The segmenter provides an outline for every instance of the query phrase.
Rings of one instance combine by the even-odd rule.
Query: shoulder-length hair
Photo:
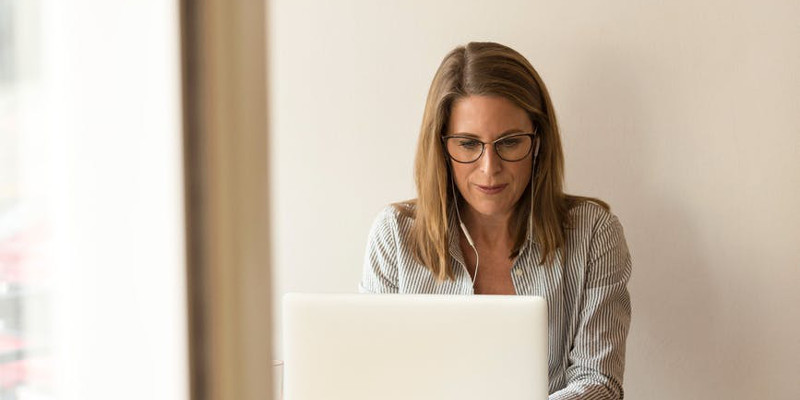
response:
[[[429,90],[420,131],[415,161],[415,179],[417,194],[414,207],[397,207],[401,212],[412,213],[415,221],[411,235],[413,254],[416,260],[429,268],[437,280],[454,279],[454,273],[451,269],[452,261],[448,251],[451,231],[447,212],[457,205],[450,188],[450,171],[441,138],[446,132],[452,106],[457,99],[472,95],[502,96],[527,112],[538,135],[539,149],[529,185],[515,207],[509,226],[511,236],[515,241],[509,259],[516,257],[527,240],[528,226],[532,227],[534,240],[540,248],[541,263],[551,263],[557,251],[564,249],[565,229],[569,227],[568,211],[576,202],[589,199],[608,209],[608,205],[600,200],[568,195],[563,192],[564,159],[555,112],[548,92],[538,73],[522,55],[510,48],[500,44],[471,42],[448,53],[437,70]]]

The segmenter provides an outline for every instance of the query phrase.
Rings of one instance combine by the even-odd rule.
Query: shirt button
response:
[[[517,277],[521,277],[523,275],[523,271],[521,269],[517,269],[516,271],[515,269],[515,274]]]

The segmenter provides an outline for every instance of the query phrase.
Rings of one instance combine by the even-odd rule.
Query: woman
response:
[[[368,293],[505,294],[542,296],[547,300],[549,317],[549,361],[550,399],[622,399],[625,346],[631,312],[627,283],[631,272],[631,261],[620,223],[601,200],[564,194],[563,189],[563,155],[553,106],[542,79],[524,57],[507,47],[494,43],[470,43],[447,54],[433,79],[425,108],[416,157],[415,174],[418,199],[387,207],[377,218],[370,233],[360,291]]]

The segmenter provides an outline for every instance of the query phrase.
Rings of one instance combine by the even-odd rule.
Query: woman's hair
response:
[[[452,106],[456,100],[472,95],[499,96],[506,98],[527,112],[540,142],[540,149],[531,176],[531,183],[515,206],[509,226],[510,234],[515,241],[509,259],[517,256],[526,240],[529,217],[532,225],[534,241],[540,246],[542,258],[540,262],[551,262],[559,249],[563,250],[565,239],[564,229],[569,226],[568,211],[576,203],[583,200],[593,200],[608,210],[608,205],[599,200],[567,195],[563,191],[564,158],[554,108],[544,83],[529,62],[515,50],[499,44],[471,42],[448,53],[439,67],[429,89],[420,132],[415,162],[415,180],[417,191],[416,208],[397,206],[402,213],[412,212],[415,219],[412,232],[412,246],[415,259],[429,268],[437,280],[454,279],[454,272],[450,269],[448,211],[457,206],[451,190],[449,162],[440,138],[446,133]]]

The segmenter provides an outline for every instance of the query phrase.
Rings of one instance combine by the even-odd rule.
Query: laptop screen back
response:
[[[339,295],[287,294],[284,298],[284,400],[409,400],[481,400],[490,399],[519,400],[546,399],[548,394],[547,355],[547,315],[545,299],[528,296],[369,295],[365,294]]]

